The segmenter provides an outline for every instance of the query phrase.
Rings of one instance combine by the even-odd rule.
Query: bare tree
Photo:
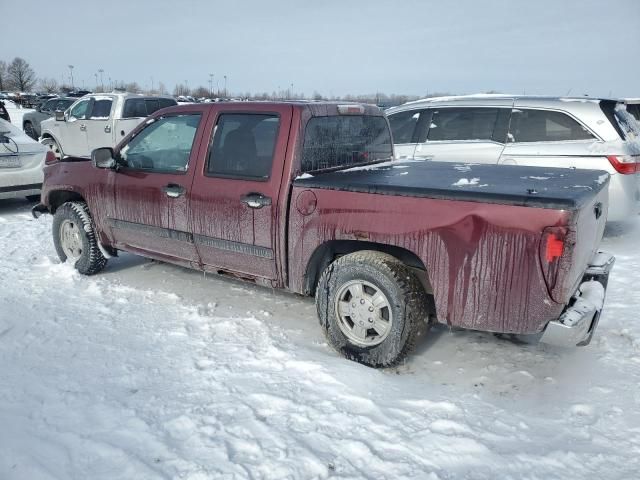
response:
[[[163,82],[159,82],[158,87],[157,89],[159,94],[164,95],[168,94],[168,90],[167,90],[165,85]]]
[[[30,91],[36,83],[36,78],[35,73],[28,63],[23,59],[17,56],[9,65],[7,69],[9,80],[13,87],[20,91]]]
[[[125,89],[127,92],[134,93],[140,93],[141,91],[141,89],[137,82],[131,82],[126,84]]]
[[[173,92],[174,96],[185,96],[190,95],[190,91],[188,87],[186,85],[182,84],[177,84],[175,87]]]
[[[54,93],[58,91],[58,82],[54,79],[56,78],[41,78],[39,84],[40,82],[40,87],[44,92],[49,93]]]
[[[8,88],[8,79],[7,66],[6,62],[2,61],[0,61],[0,90],[5,90],[5,88]]]
[[[202,86],[200,86],[193,90],[193,91],[192,95],[197,98],[207,97],[207,99],[210,95],[209,89]]]

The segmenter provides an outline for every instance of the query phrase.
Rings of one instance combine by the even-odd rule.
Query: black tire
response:
[[[372,367],[389,367],[400,363],[414,348],[419,337],[426,331],[428,324],[428,298],[421,283],[409,268],[398,259],[390,255],[375,251],[359,251],[339,258],[327,267],[321,276],[316,291],[316,305],[319,318],[329,343],[340,353],[347,358]],[[388,333],[381,343],[370,347],[359,345],[346,336],[341,328],[336,306],[338,296],[345,286],[355,281],[362,281],[372,285],[386,296],[392,320]]]
[[[99,272],[105,267],[107,260],[102,253],[99,247],[95,232],[94,225],[87,206],[85,202],[67,202],[60,206],[55,213],[53,223],[53,240],[56,251],[60,259],[63,263],[67,261],[68,257],[63,246],[61,230],[62,225],[66,223],[78,227],[80,243],[81,242],[80,253],[75,262],[74,266],[81,274],[92,275]]]
[[[26,134],[33,139],[37,141],[38,140],[38,136],[34,129],[32,124],[29,120],[24,123],[23,129]]]

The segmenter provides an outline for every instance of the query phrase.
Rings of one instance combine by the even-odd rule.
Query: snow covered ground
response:
[[[625,228],[609,229],[602,247],[618,256],[599,330],[590,347],[567,350],[524,344],[489,334],[434,328],[404,366],[378,371],[342,359],[327,345],[318,325],[312,300],[128,255],[110,261],[104,273],[86,278],[58,260],[51,242],[51,217],[32,220],[26,200],[0,201],[0,480],[101,479],[311,479],[315,478],[524,479],[637,479],[640,466],[640,326],[636,318],[640,305],[640,256],[637,252],[640,220]]]

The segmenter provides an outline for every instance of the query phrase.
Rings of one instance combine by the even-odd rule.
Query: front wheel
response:
[[[375,251],[360,251],[342,257],[328,266],[321,276],[316,292],[316,304],[319,317],[329,343],[345,357],[373,367],[388,367],[399,363],[413,350],[419,336],[426,330],[428,315],[427,296],[421,283],[409,268],[393,256]]]
[[[63,262],[70,261],[81,274],[90,275],[97,273],[103,269],[107,262],[99,247],[93,223],[86,202],[68,202],[57,208],[53,222],[53,238],[55,248],[60,259]]]
[[[24,123],[24,127],[23,129],[28,136],[37,141],[38,140],[38,136],[35,131],[31,122],[29,121],[28,121]]]

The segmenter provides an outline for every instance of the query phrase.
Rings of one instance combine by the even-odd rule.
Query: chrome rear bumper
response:
[[[604,252],[598,252],[585,272],[582,283],[572,298],[570,303],[557,320],[550,321],[540,338],[541,342],[558,346],[568,347],[585,346],[589,344],[597,327],[604,302],[609,273],[615,262],[615,256]]]

